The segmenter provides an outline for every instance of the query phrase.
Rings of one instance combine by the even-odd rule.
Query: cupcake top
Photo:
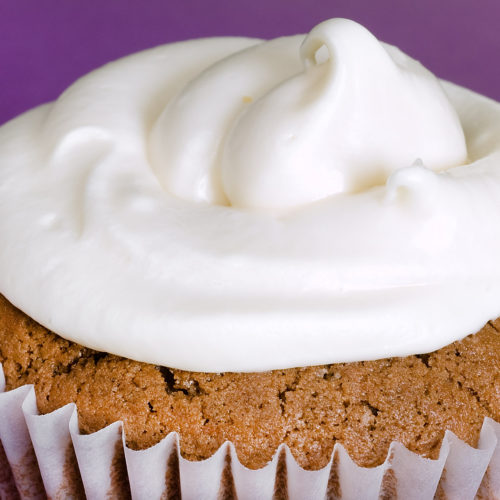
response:
[[[500,315],[500,104],[440,80],[396,48],[379,43],[367,30],[350,20],[334,19],[317,25],[309,34],[264,41],[242,38],[214,38],[166,45],[111,63],[76,82],[55,102],[28,112],[0,128],[0,293],[40,323],[64,337],[90,347],[142,361],[194,371],[254,371],[430,352],[478,330],[485,322]]]

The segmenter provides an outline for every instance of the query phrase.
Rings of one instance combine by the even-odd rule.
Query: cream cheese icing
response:
[[[429,352],[476,331],[487,321],[500,315],[500,104],[448,83],[441,82],[416,62],[393,47],[381,44],[361,26],[346,20],[330,20],[315,27],[310,34],[264,41],[241,38],[214,38],[166,45],[111,63],[77,81],[57,101],[28,112],[0,128],[0,292],[34,319],[62,336],[92,348],[151,363],[198,371],[254,371]]]

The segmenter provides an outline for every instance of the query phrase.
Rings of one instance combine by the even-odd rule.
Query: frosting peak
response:
[[[244,208],[283,209],[299,206],[337,194],[358,192],[384,183],[392,173],[421,159],[428,169],[440,170],[464,163],[467,155],[464,136],[460,123],[439,82],[430,72],[392,47],[385,47],[361,25],[345,19],[333,19],[319,24],[303,39],[279,39],[256,45],[216,63],[195,77],[168,104],[154,127],[150,143],[152,165],[165,189],[184,199]]]

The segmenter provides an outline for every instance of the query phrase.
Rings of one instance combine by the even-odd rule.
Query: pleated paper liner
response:
[[[239,463],[233,443],[227,442],[209,459],[197,462],[185,460],[180,454],[177,434],[171,433],[156,445],[146,450],[135,451],[126,447],[121,421],[92,434],[84,435],[79,433],[77,407],[72,403],[49,414],[38,415],[34,387],[28,385],[6,392],[3,372],[0,365],[0,497],[4,499],[77,499],[81,498],[98,499],[130,498],[139,499],[252,499],[363,499],[500,499],[500,424],[488,418],[484,420],[477,448],[470,447],[447,430],[437,460],[424,458],[407,450],[401,443],[392,442],[384,464],[374,468],[358,468],[341,445],[336,444],[329,465],[318,471],[306,471],[297,464],[286,445],[281,445],[268,465],[258,470],[250,470]]]

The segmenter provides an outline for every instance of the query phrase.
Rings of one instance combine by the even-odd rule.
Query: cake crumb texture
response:
[[[41,413],[48,413],[70,402],[77,403],[81,432],[92,433],[118,420],[123,420],[128,444],[133,449],[143,449],[155,444],[172,431],[179,432],[182,456],[192,460],[208,458],[228,439],[235,444],[240,461],[249,468],[260,468],[270,460],[279,444],[286,442],[299,464],[308,469],[319,469],[328,463],[335,443],[340,441],[360,466],[375,466],[383,462],[392,441],[400,441],[409,449],[426,457],[437,458],[445,430],[449,429],[470,445],[476,446],[484,416],[500,422],[500,320],[491,321],[479,332],[429,354],[365,362],[345,363],[253,373],[195,373],[151,365],[96,351],[63,339],[42,326],[17,309],[0,294],[0,361],[3,365],[8,391],[27,383],[35,385],[38,407]]]

